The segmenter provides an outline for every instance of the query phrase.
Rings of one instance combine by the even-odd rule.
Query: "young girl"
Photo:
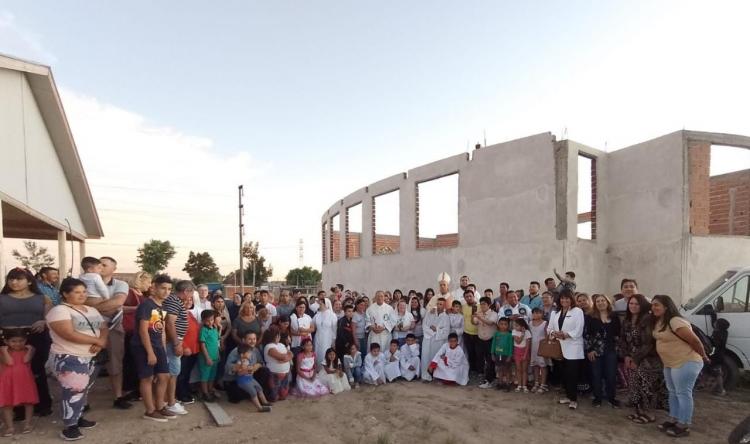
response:
[[[302,351],[298,354],[296,363],[297,371],[296,388],[299,396],[304,397],[317,397],[325,395],[329,393],[329,389],[316,375],[315,370],[316,356],[313,350],[313,345],[311,339],[304,339],[302,342]]]
[[[350,384],[353,388],[357,388],[362,381],[363,376],[362,369],[362,356],[356,344],[350,344],[349,353],[344,356],[344,368]]]
[[[325,360],[318,375],[318,376],[325,384],[329,389],[331,394],[337,394],[351,389],[346,374],[344,373],[343,366],[334,349],[329,347],[325,354]]]
[[[509,318],[500,318],[497,323],[497,330],[494,334],[491,345],[491,350],[492,358],[495,364],[498,383],[498,389],[505,389],[509,392],[509,383],[510,369],[512,360],[513,348],[513,337],[509,330]]]
[[[547,367],[549,363],[547,359],[538,355],[539,344],[546,336],[547,323],[543,318],[544,312],[541,308],[537,307],[532,310],[532,319],[530,327],[531,337],[532,335],[531,354],[529,364],[532,368],[532,372],[534,379],[534,385],[530,392],[535,393],[543,393],[549,390],[546,383],[547,375]]]
[[[22,433],[26,434],[32,432],[31,421],[33,414],[33,406],[39,402],[38,394],[30,363],[35,351],[31,345],[27,345],[26,332],[22,329],[4,329],[5,345],[0,346],[0,407],[2,407],[3,419],[5,430],[1,436],[10,437],[14,436],[13,417],[13,407],[24,405],[25,414]]]
[[[219,334],[219,328],[214,325],[215,317],[215,312],[209,308],[201,312],[201,318],[203,325],[199,334],[200,352],[198,361],[201,391],[204,401],[209,402],[215,402],[217,399],[213,382],[215,380],[219,361],[219,351],[220,347]]]
[[[516,369],[517,386],[515,391],[518,392],[528,393],[529,391],[527,387],[528,379],[529,352],[531,348],[531,342],[532,336],[529,331],[529,327],[526,321],[521,318],[517,318],[514,322],[514,330],[512,334],[514,342],[513,358],[515,363]]]

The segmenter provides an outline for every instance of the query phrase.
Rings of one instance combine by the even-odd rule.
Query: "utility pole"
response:
[[[252,262],[253,280],[252,278],[253,291],[255,291],[256,287],[256,260],[254,259],[253,258]]]
[[[243,219],[244,211],[243,198],[244,192],[243,185],[238,185],[239,208],[238,206],[239,214],[239,263],[240,285],[240,294],[244,295],[244,275],[243,240],[243,236],[244,228]]]

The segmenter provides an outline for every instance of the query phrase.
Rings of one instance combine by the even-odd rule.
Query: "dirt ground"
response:
[[[445,387],[437,383],[397,382],[381,387],[365,387],[339,395],[312,400],[290,398],[275,405],[271,413],[257,414],[248,402],[240,404],[221,403],[234,422],[232,426],[219,428],[214,425],[204,406],[199,403],[188,406],[189,414],[166,424],[141,420],[142,409],[140,404],[127,411],[112,410],[107,381],[101,378],[94,387],[90,402],[92,409],[86,417],[99,422],[97,428],[85,431],[85,442],[114,444],[119,443],[237,443],[376,444],[399,443],[533,443],[566,442],[616,444],[673,442],[657,430],[654,424],[637,425],[625,420],[628,409],[593,408],[589,399],[582,399],[577,412],[557,404],[558,394],[551,392],[543,395],[508,393],[470,387]],[[750,391],[742,390],[721,398],[702,393],[697,394],[695,424],[690,437],[674,442],[703,444],[724,443],[731,428],[748,414]],[[49,418],[36,419],[34,432],[29,435],[18,435],[11,439],[0,437],[0,442],[59,443],[60,422],[54,414]]]

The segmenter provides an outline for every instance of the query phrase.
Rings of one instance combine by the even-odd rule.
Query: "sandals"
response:
[[[13,437],[14,435],[14,430],[12,429],[8,429],[4,431],[0,437]]]
[[[657,426],[657,429],[661,431],[666,433],[668,430],[676,426],[677,424],[676,422],[672,421],[665,421]]]
[[[668,436],[677,438],[681,437],[685,437],[689,435],[690,431],[688,427],[681,427],[677,425],[674,425],[674,426],[666,431],[666,433]]]
[[[627,416],[628,419],[637,424],[641,424],[641,425],[655,422],[655,418],[644,414],[632,414]]]
[[[33,431],[33,427],[31,425],[27,425],[25,426],[24,426],[21,432],[23,434],[28,434],[32,432]]]

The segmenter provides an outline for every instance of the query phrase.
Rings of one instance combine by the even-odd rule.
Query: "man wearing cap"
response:
[[[454,299],[450,292],[450,286],[451,278],[445,271],[438,276],[439,288],[439,293],[430,299],[426,308],[429,311],[435,309],[437,306],[437,302],[438,298],[443,298],[445,301],[445,307],[451,307]]]

